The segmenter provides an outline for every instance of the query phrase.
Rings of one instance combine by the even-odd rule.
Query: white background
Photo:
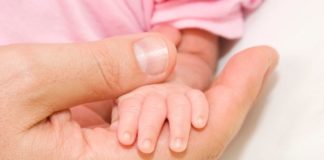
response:
[[[263,93],[254,106],[241,130],[237,136],[229,146],[221,159],[224,160],[324,160],[324,0],[266,0],[264,4],[253,14],[247,20],[245,36],[230,49],[228,54],[221,62],[221,66],[236,52],[244,48],[260,44],[267,44],[276,48],[280,54],[281,58],[277,69],[268,82]]]

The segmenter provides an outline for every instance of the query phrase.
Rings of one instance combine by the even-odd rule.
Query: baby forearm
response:
[[[215,69],[217,63],[219,46],[218,45],[218,37],[206,31],[198,29],[186,29],[181,31],[181,40],[178,46],[178,52],[177,62],[174,74],[170,77],[169,81],[171,82],[182,83],[191,87],[198,89],[206,89],[209,85]]]
[[[213,69],[203,60],[197,56],[192,54],[184,53],[180,53],[178,54],[177,63],[173,75],[169,78],[169,82],[175,83],[179,83],[187,85],[193,88],[200,89],[206,89],[209,85],[211,81],[213,75],[214,69]]]

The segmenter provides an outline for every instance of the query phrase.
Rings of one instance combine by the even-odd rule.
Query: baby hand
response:
[[[137,135],[137,143],[139,150],[145,153],[149,153],[153,152],[162,127],[166,119],[168,119],[170,130],[170,137],[169,146],[172,151],[181,152],[186,149],[191,127],[191,123],[196,128],[202,128],[206,125],[208,118],[209,106],[204,93],[200,91],[181,84],[164,83],[162,84],[158,84],[143,86],[123,96],[118,99],[118,115],[119,119],[118,130],[118,139],[122,144],[127,145],[133,144]]]

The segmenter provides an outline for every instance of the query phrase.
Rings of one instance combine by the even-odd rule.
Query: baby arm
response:
[[[118,138],[121,143],[128,146],[134,142],[137,134],[138,143],[138,147],[142,152],[147,153],[153,152],[157,138],[166,118],[168,119],[170,127],[170,149],[177,152],[185,151],[191,127],[191,123],[196,128],[202,128],[206,125],[208,117],[208,104],[202,90],[208,87],[216,65],[218,45],[217,44],[217,37],[208,32],[197,29],[185,29],[180,32],[174,28],[168,27],[160,27],[155,29],[166,36],[177,44],[178,52],[177,64],[174,72],[167,82],[159,84],[149,85],[141,87],[119,98],[118,103],[119,122],[118,129]]]
[[[211,81],[214,71],[216,67],[218,56],[218,37],[206,31],[198,29],[185,29],[181,31],[181,39],[177,47],[178,51],[177,60],[175,71],[171,77],[170,76],[169,82],[173,83],[177,83],[184,84],[197,89],[202,90],[206,89],[209,85]],[[169,37],[167,32],[165,35]]]

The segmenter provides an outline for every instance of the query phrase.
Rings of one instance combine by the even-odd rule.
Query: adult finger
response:
[[[42,120],[53,113],[67,108],[88,102],[114,98],[137,87],[146,84],[159,82],[165,80],[173,69],[175,62],[176,50],[174,45],[168,39],[157,33],[148,33],[129,36],[116,37],[101,41],[72,44],[27,44],[11,45],[0,47],[0,83],[1,87],[0,96],[1,105],[0,113],[10,115],[10,117],[5,117],[6,123],[10,123],[9,120],[24,117],[22,121],[32,125]]]
[[[214,158],[219,157],[228,144],[239,129],[243,122],[248,112],[259,94],[266,79],[278,62],[278,55],[275,50],[269,47],[261,46],[263,47],[256,47],[245,50],[234,56],[227,64],[210,89],[206,93],[210,106],[210,117],[207,129],[206,129],[205,133],[210,132],[205,136],[214,138],[216,140],[210,145],[218,150],[209,156]]]

